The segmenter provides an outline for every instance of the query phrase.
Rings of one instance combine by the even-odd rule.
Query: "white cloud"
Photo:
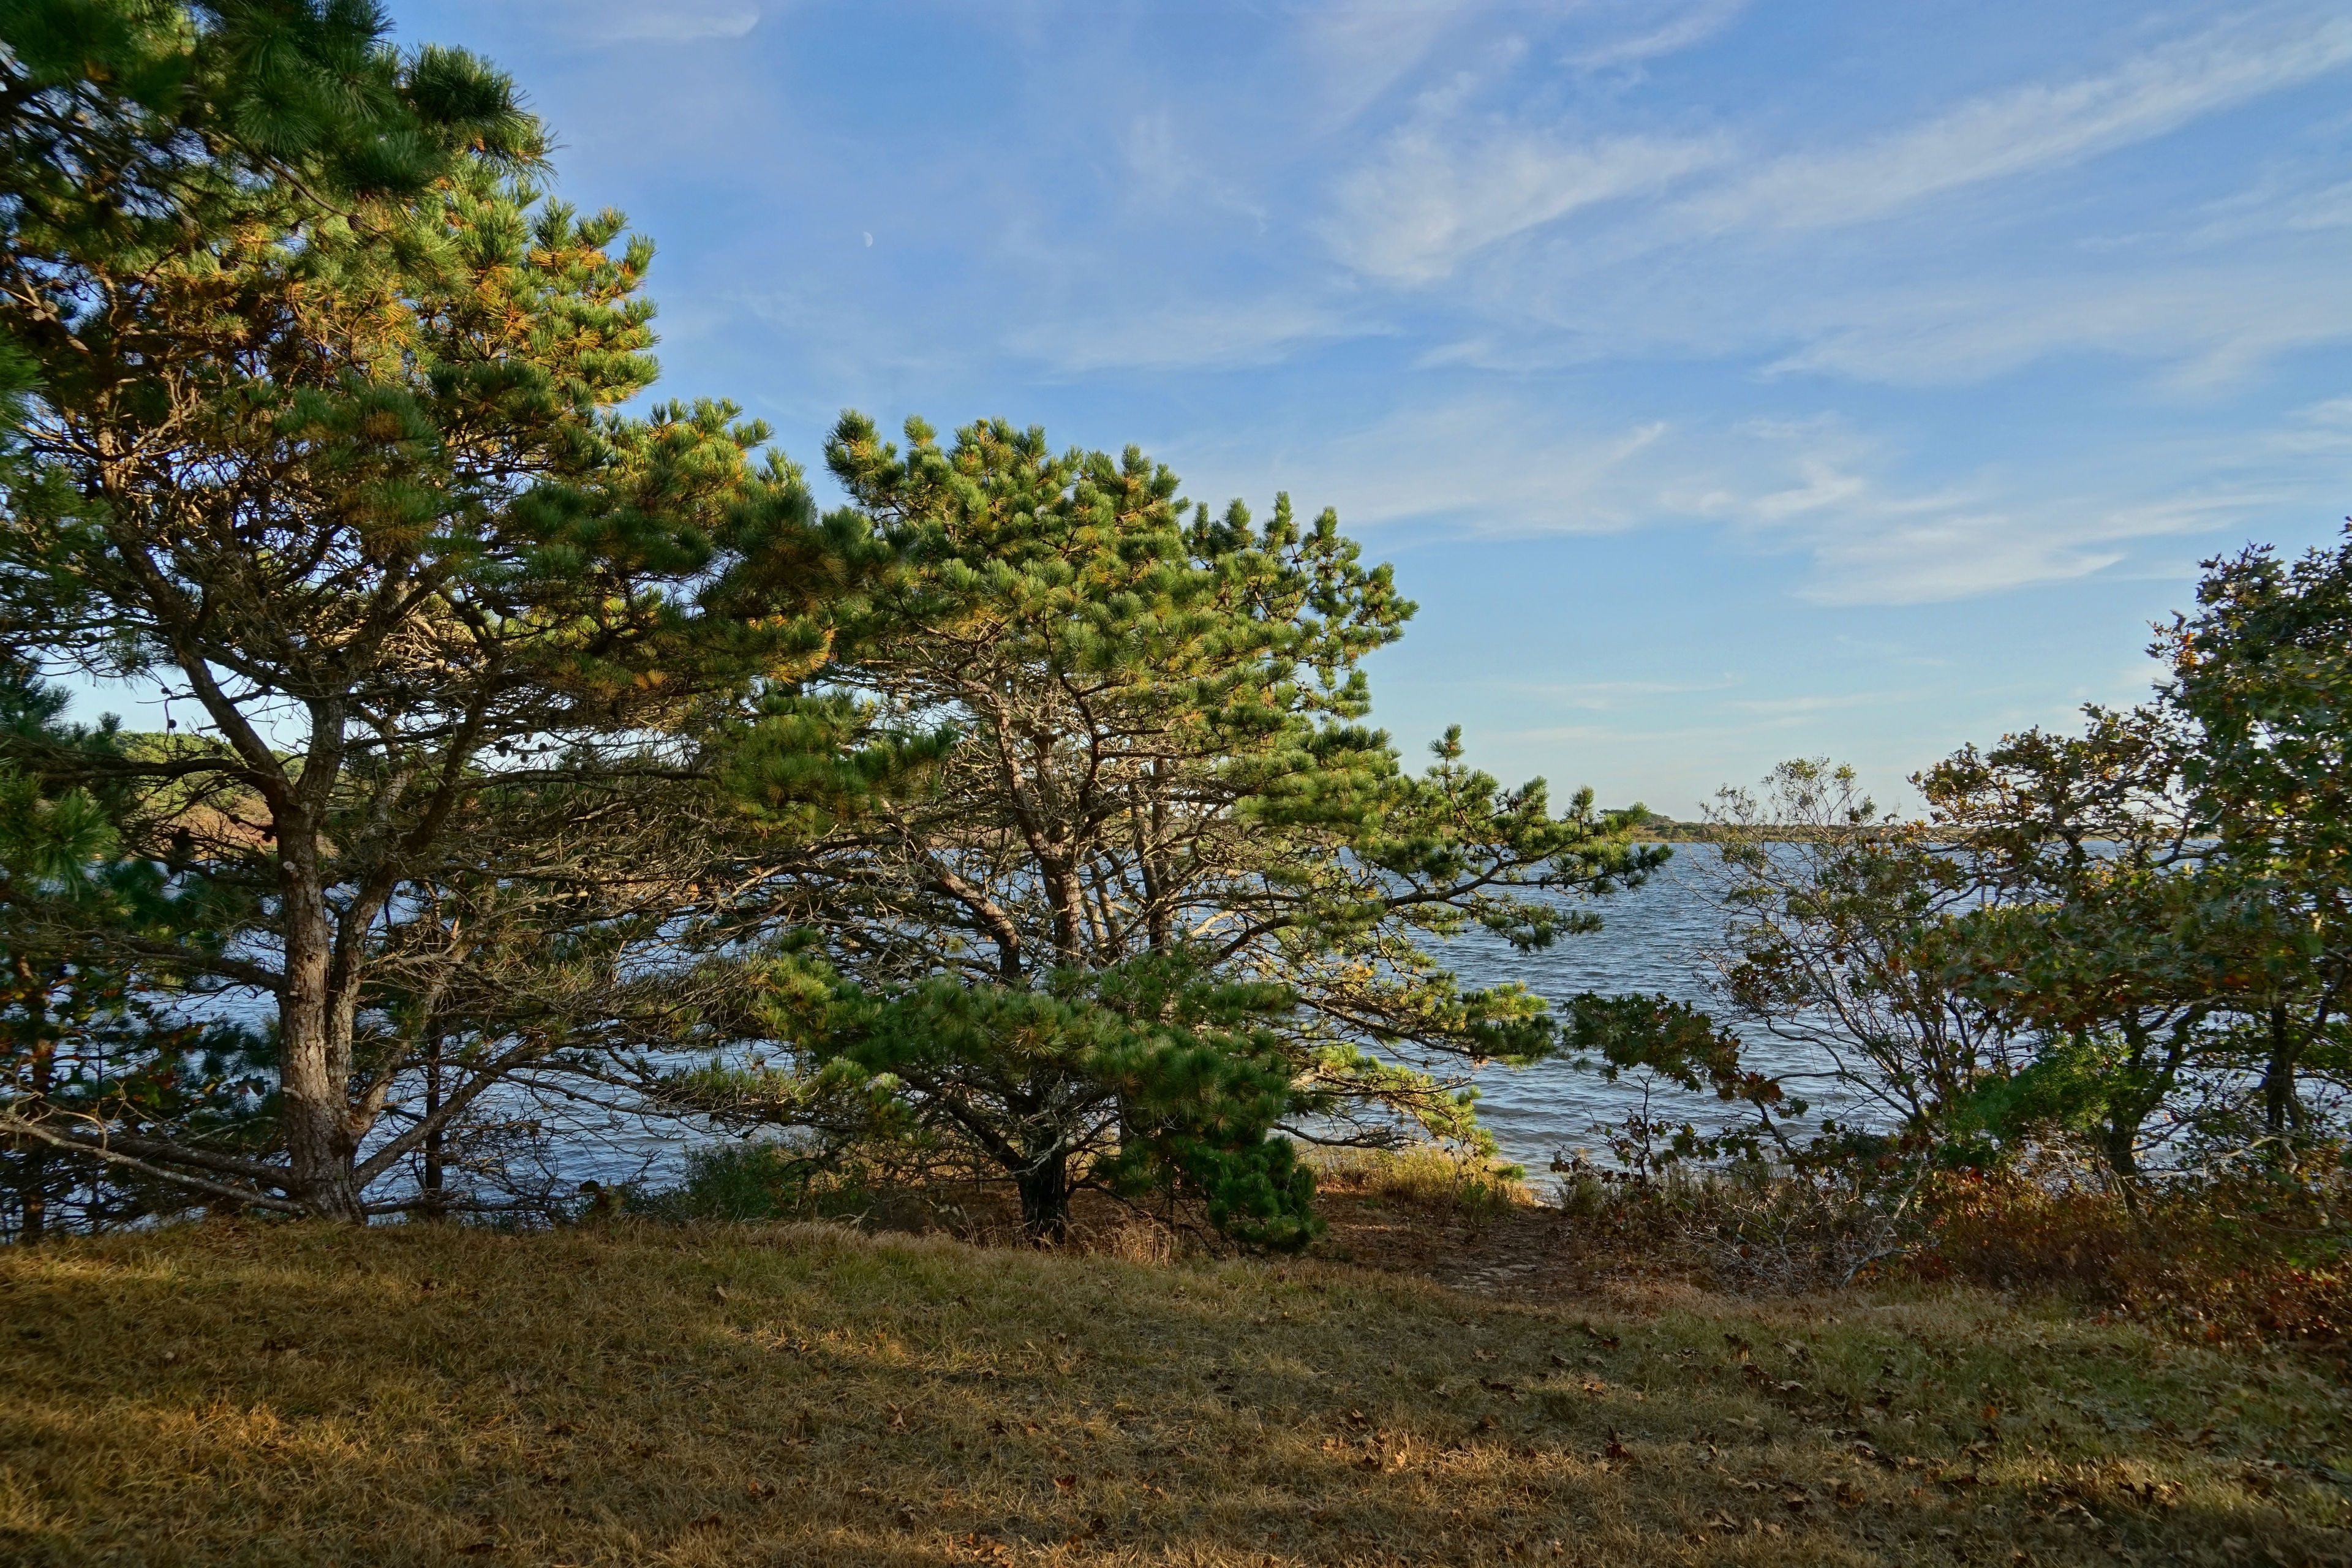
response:
[[[1302,43],[1318,78],[1326,125],[1343,124],[1358,116],[1427,56],[1434,44],[1468,6],[1436,3],[1375,4],[1360,1],[1328,5],[1309,15],[1302,30]]]
[[[1693,501],[1692,510],[1724,518],[1766,544],[1804,551],[1814,572],[1801,596],[1811,602],[1832,605],[1920,604],[1947,601],[2074,580],[2116,567],[2144,541],[2212,532],[2280,504],[2284,488],[2211,487],[2158,502],[2116,504],[2074,494],[2023,499],[1991,482],[1916,493],[1811,456],[1796,461],[1806,483],[1742,497],[1717,490]]]
[[[1286,489],[1304,513],[1333,506],[1349,530],[1417,524],[1483,535],[1616,531],[1655,518],[1659,475],[1653,468],[1658,454],[1675,445],[1670,426],[1655,420],[1603,430],[1579,428],[1575,416],[1481,399],[1406,409],[1351,432],[1316,437],[1297,448],[1223,438],[1158,440],[1199,500],[1239,496],[1257,506]]]
[[[1633,65],[1701,44],[1725,28],[1747,8],[1748,0],[1703,0],[1685,12],[1643,33],[1585,48],[1570,55],[1567,63],[1587,68]]]
[[[1397,283],[1423,284],[1444,278],[1471,253],[1585,206],[1658,189],[1722,159],[1726,150],[1718,142],[1619,137],[1581,144],[1548,133],[1495,127],[1463,134],[1451,125],[1414,125],[1391,138],[1377,162],[1359,169],[1341,183],[1328,237],[1341,259],[1357,269]]]
[[[1712,524],[1746,550],[1799,557],[1810,564],[1800,597],[1824,606],[1931,604],[2057,584],[2125,567],[2143,576],[2151,542],[2215,536],[2309,502],[2339,479],[2352,398],[2306,408],[2279,433],[2313,437],[2299,467],[2255,458],[2231,440],[2192,450],[2177,442],[2066,479],[1993,474],[1922,481],[1905,473],[1906,461],[1835,417],[1746,421],[1718,428],[1646,422],[1610,431],[1491,400],[1407,411],[1303,450],[1241,455],[1164,442],[1199,500],[1238,493],[1255,503],[1286,487],[1305,511],[1334,505],[1350,530],[1507,537]],[[1607,701],[1562,698],[1568,706],[1608,708]]]
[[[2352,21],[2339,16],[2289,29],[2235,22],[2143,55],[2109,73],[2054,85],[2034,85],[1976,99],[1917,126],[1852,151],[1795,154],[1774,160],[1738,183],[1692,199],[1687,214],[1706,226],[1813,227],[1870,220],[1940,192],[2071,162],[2164,134],[2199,117],[2323,75],[2352,63]]]
[[[2299,230],[2315,230],[2352,226],[2352,181],[2347,181],[2306,196],[2287,220],[2288,227]]]
[[[2083,350],[2168,362],[2173,389],[2191,393],[2233,380],[2282,352],[2352,339],[2352,291],[2344,288],[2339,269],[2282,254],[2227,266],[2171,267],[2134,276],[2112,272],[2062,277],[1996,276],[1932,289],[1864,290],[1812,300],[1783,321],[1811,341],[1769,367],[1774,371],[1827,371],[1864,380],[1917,385],[1975,382],[2056,353]]]

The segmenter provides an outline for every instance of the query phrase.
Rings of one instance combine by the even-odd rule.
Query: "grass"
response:
[[[2224,1350],[2020,1308],[1989,1293],[1928,1286],[1748,1302],[1664,1284],[1585,1303],[1505,1303],[1331,1263],[1130,1262],[799,1226],[677,1228],[628,1222],[524,1237],[426,1225],[363,1230],[221,1222],[0,1252],[0,1558],[11,1563],[401,1564],[1491,1563],[1711,1564],[2347,1562],[2347,1404],[2338,1366],[2307,1352]]]
[[[1489,1215],[1533,1203],[1533,1194],[1516,1167],[1459,1154],[1440,1146],[1423,1144],[1391,1150],[1320,1150],[1310,1153],[1307,1162],[1316,1173],[1318,1195],[1327,1203],[1354,1199],[1360,1205],[1394,1204],[1419,1210],[1458,1211],[1475,1215]]]

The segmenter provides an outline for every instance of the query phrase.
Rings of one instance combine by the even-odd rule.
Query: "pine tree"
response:
[[[1012,1177],[1034,1237],[1061,1235],[1076,1182],[1186,1187],[1237,1232],[1292,1243],[1308,1235],[1311,1183],[1295,1163],[1295,1137],[1389,1136],[1396,1121],[1446,1136],[1474,1136],[1467,1098],[1431,1070],[1477,1059],[1532,1060],[1549,1048],[1542,1003],[1516,985],[1462,992],[1427,945],[1478,923],[1528,949],[1597,922],[1554,894],[1598,894],[1638,881],[1661,859],[1582,795],[1555,816],[1540,780],[1515,792],[1461,764],[1455,735],[1425,776],[1408,776],[1385,734],[1369,728],[1364,656],[1395,640],[1412,608],[1326,513],[1302,523],[1283,498],[1262,525],[1237,502],[1220,516],[1180,501],[1176,476],[1138,453],[1053,452],[1040,431],[977,423],[943,447],[916,420],[903,455],[850,414],[826,449],[853,507],[826,521],[840,556],[880,574],[880,585],[839,611],[834,659],[816,684],[776,690],[764,721],[741,733],[730,775],[746,803],[801,847],[751,885],[742,921],[795,933],[750,1010],[813,1065],[898,1087],[914,1113]]]
[[[1,1227],[31,1241],[53,1228],[85,1230],[182,1208],[195,1195],[118,1163],[77,1157],[55,1142],[62,1130],[89,1139],[174,1135],[223,1152],[252,1149],[268,1119],[268,1042],[232,1024],[185,1017],[133,971],[93,951],[83,933],[93,921],[191,947],[218,948],[224,929],[200,888],[172,888],[157,866],[121,851],[131,815],[144,805],[138,793],[104,781],[97,790],[51,786],[0,764],[0,1186],[11,1201]],[[109,721],[88,727],[63,721],[68,695],[16,662],[0,662],[0,733],[93,759],[118,759],[136,743]]]
[[[0,329],[32,364],[0,546],[0,641],[23,657],[161,682],[201,739],[162,756],[78,757],[34,735],[10,740],[7,755],[26,775],[193,793],[207,809],[168,816],[168,839],[124,847],[243,901],[249,942],[195,950],[123,923],[91,922],[90,948],[163,984],[234,984],[266,997],[276,1017],[278,1153],[237,1155],[167,1138],[110,1137],[108,1154],[300,1211],[357,1218],[366,1189],[514,1060],[482,1057],[440,1110],[362,1150],[417,1047],[415,966],[377,994],[386,948],[425,946],[462,965],[468,942],[423,939],[406,918],[421,890],[601,879],[576,830],[583,813],[668,812],[656,786],[693,773],[685,730],[707,703],[756,678],[803,672],[823,645],[803,623],[807,500],[790,465],[751,458],[766,433],[721,404],[614,414],[653,381],[651,305],[640,293],[652,249],[611,212],[583,217],[528,183],[545,137],[496,72],[452,51],[393,52],[372,5],[200,5],[54,3],[7,11],[8,254],[0,267]]]

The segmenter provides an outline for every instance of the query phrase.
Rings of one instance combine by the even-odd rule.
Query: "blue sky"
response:
[[[583,206],[617,205],[656,241],[666,395],[732,397],[809,462],[840,407],[948,426],[998,415],[1087,447],[1141,446],[1179,469],[1196,500],[1330,505],[1423,606],[1405,640],[1373,663],[1378,716],[1410,750],[1457,721],[1481,765],[1687,816],[1717,787],[1801,753],[1853,760],[1883,795],[1954,746],[2145,690],[2147,623],[2188,601],[2200,558],[2254,539],[2297,549],[2332,538],[2352,498],[2352,30],[2344,6],[1817,0],[1588,0],[1553,5],[793,5],[776,0],[394,0],[401,37],[470,46],[512,69],[561,138],[559,194]]]

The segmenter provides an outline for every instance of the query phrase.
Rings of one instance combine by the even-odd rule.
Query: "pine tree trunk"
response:
[[[1035,1246],[1059,1245],[1068,1235],[1070,1189],[1067,1153],[1059,1151],[1015,1174],[1021,1199],[1024,1237]]]
[[[290,1195],[321,1216],[363,1223],[365,1217],[353,1177],[355,1146],[347,1106],[348,1037],[340,1043],[333,1037],[340,1013],[330,994],[332,962],[332,924],[317,879],[317,840],[300,826],[280,817],[279,832],[285,909],[285,984],[279,1000],[281,1128],[289,1161]]]

